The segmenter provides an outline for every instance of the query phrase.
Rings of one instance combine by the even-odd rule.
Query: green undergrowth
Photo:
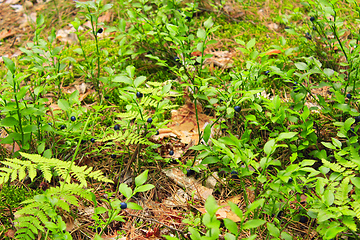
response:
[[[250,12],[241,22],[232,21],[224,12],[225,2],[139,1],[120,1],[116,4],[99,1],[75,2],[79,12],[67,22],[75,28],[80,41],[71,46],[57,42],[55,29],[47,30],[49,19],[39,13],[36,23],[33,41],[20,49],[24,54],[17,59],[3,58],[6,69],[1,72],[0,125],[6,136],[0,142],[9,146],[19,146],[20,150],[10,154],[1,162],[0,177],[4,195],[12,193],[8,188],[13,183],[35,184],[40,180],[47,184],[43,192],[26,195],[19,187],[16,202],[5,204],[17,208],[12,222],[5,222],[6,229],[16,230],[16,239],[71,239],[84,233],[66,231],[65,216],[69,214],[77,220],[77,208],[82,204],[95,210],[88,220],[87,237],[101,239],[101,234],[125,230],[121,222],[129,221],[125,209],[143,210],[138,204],[139,199],[169,195],[165,191],[150,184],[163,177],[161,169],[175,165],[189,177],[193,176],[202,182],[216,171],[218,181],[214,189],[214,195],[203,201],[192,194],[185,204],[205,206],[206,213],[200,215],[195,211],[185,215],[186,228],[163,237],[170,240],[191,238],[192,240],[217,239],[308,239],[311,232],[316,238],[333,239],[342,236],[358,239],[360,212],[359,102],[359,53],[357,49],[360,36],[354,25],[345,23],[359,21],[360,11],[357,3],[349,1],[345,12],[354,12],[348,16],[341,13],[343,7],[339,1],[308,1],[307,5],[300,2],[269,5],[264,2],[244,1],[235,6]],[[156,139],[159,132],[170,123],[172,112],[187,103],[199,136],[190,146],[174,144],[173,138]],[[233,67],[225,69],[208,65],[209,49],[233,52]],[[215,198],[222,199],[241,195],[242,204],[228,203],[234,218],[218,219],[217,210],[221,208]],[[62,87],[77,86],[85,81],[93,91],[81,102],[82,94],[77,90],[67,95]],[[97,19],[108,11],[118,11],[118,18],[108,26],[101,25]],[[92,28],[85,33],[78,27],[89,19]],[[201,126],[203,113],[213,118],[205,126]],[[181,150],[191,155],[182,159],[174,159]],[[268,23],[276,22],[280,28],[275,31],[269,30]],[[263,7],[265,12],[266,19],[257,14]],[[276,55],[266,54],[270,50],[280,50]],[[129,173],[134,181],[125,181]],[[104,30],[107,37],[100,37]],[[187,119],[174,123],[183,124]]]

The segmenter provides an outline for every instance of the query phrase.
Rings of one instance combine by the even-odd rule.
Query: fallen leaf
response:
[[[174,168],[170,169],[163,169],[162,171],[172,180],[181,187],[185,188],[189,195],[195,194],[194,198],[206,200],[210,195],[211,197],[213,190],[206,187],[202,186],[203,185],[193,178],[188,178],[181,170]]]
[[[274,49],[272,50],[271,50],[267,52],[266,51],[266,55],[277,55],[282,53],[280,50]]]
[[[8,30],[4,30],[0,32],[0,40],[5,39],[9,37],[13,36],[17,33],[14,31]]]

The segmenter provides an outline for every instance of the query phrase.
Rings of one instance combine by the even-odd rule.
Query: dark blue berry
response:
[[[86,140],[82,139],[81,141],[81,145],[82,144],[86,143]]]
[[[151,122],[153,121],[151,117],[147,119],[148,124],[149,123],[153,123]]]
[[[93,143],[96,141],[94,140],[96,139],[92,138],[89,140]]]
[[[349,93],[345,95],[347,96],[346,97],[349,99],[353,98],[351,97],[353,96]]]
[[[311,17],[310,18],[311,23],[312,22],[315,21],[315,17],[313,16]]]
[[[195,171],[191,169],[190,169],[185,170],[187,171],[186,176],[189,176],[187,177],[194,175],[195,173]]]
[[[141,92],[137,92],[136,94],[137,98],[139,98],[143,97],[143,94]]]
[[[155,134],[155,135],[159,135],[159,130],[157,130]]]
[[[174,56],[174,61],[176,62],[180,62],[180,58],[176,56],[175,58]]]
[[[235,112],[240,112],[241,111],[241,107],[239,106],[235,106],[234,108]]]
[[[355,123],[356,123],[360,122],[360,116],[356,116],[355,119]]]
[[[107,96],[103,97],[107,100],[109,99],[109,96]]]
[[[307,216],[300,216],[299,222],[303,223],[307,223],[308,221],[309,220]]]
[[[170,156],[174,155],[174,151],[172,150],[170,150],[169,153],[169,155],[172,155]]]
[[[61,125],[60,128],[62,130],[63,130],[67,127],[65,125]]]
[[[236,171],[231,171],[230,175],[231,173],[231,178],[234,179],[239,179],[238,172]]]
[[[265,75],[269,75],[270,71],[268,70],[264,72]]]
[[[292,183],[293,181],[294,180],[290,177],[288,180],[288,183]]]
[[[70,120],[71,118],[71,121],[76,121],[76,117],[75,116],[71,116]]]
[[[99,28],[101,29],[98,29],[97,33],[100,34],[103,32],[103,28]]]
[[[115,129],[116,131],[120,129],[120,125],[118,124],[117,123],[114,127],[114,131]]]
[[[52,123],[50,122],[49,121],[48,125],[52,126]]]
[[[126,209],[127,207],[127,203],[125,202],[121,202],[120,205],[121,210],[122,209]]]
[[[191,21],[191,17],[187,16],[185,18],[189,23]]]
[[[312,29],[315,31],[316,29],[316,27],[314,25]]]
[[[306,33],[305,36],[308,40],[312,40],[312,36],[308,33]]]
[[[116,158],[116,154],[111,154],[111,158],[115,159]]]

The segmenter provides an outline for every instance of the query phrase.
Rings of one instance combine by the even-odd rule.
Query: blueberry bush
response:
[[[129,0],[117,1],[95,0],[53,6],[57,11],[38,14],[28,41],[17,46],[22,53],[17,59],[3,56],[0,65],[1,92],[0,103],[1,150],[0,183],[0,237],[7,239],[101,239],[105,236],[128,237],[138,228],[148,237],[154,236],[164,239],[360,239],[360,147],[358,138],[360,118],[359,100],[360,34],[358,29],[360,6],[356,1],[325,0],[293,1],[245,1],[231,2],[206,1]],[[184,204],[172,208],[177,214],[170,214],[162,221],[144,213],[150,209],[148,202],[164,204],[173,193],[163,185],[179,189],[167,177],[163,170],[176,168],[182,170],[184,179],[205,185],[211,175],[216,180],[207,199],[189,193]],[[190,142],[178,144],[179,133],[160,138],[171,124],[183,124],[173,117],[184,106],[192,106],[186,114],[195,116],[193,131],[198,133]],[[71,44],[58,41],[57,30],[65,25],[70,26],[77,41]],[[85,93],[78,87],[70,92],[63,90],[80,83],[87,85]],[[61,20],[59,13],[70,7],[74,13]],[[107,13],[117,16],[111,21],[102,20]],[[212,120],[202,125],[203,114]]]

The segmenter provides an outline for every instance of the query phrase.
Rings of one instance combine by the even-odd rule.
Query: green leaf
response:
[[[95,208],[95,212],[94,210],[95,214],[101,214],[107,212],[107,209],[103,207],[99,207]]]
[[[2,57],[3,60],[7,68],[9,69],[12,74],[15,74],[16,69],[15,65],[13,61],[7,57]]]
[[[135,185],[138,186],[139,186],[145,183],[147,179],[148,175],[148,170],[145,170],[145,171],[135,178]]]
[[[235,235],[239,234],[238,233],[238,228],[236,223],[230,219],[226,218],[222,221],[224,221],[224,224],[227,229],[232,233]]]
[[[252,38],[246,45],[246,47],[248,50],[254,47],[256,43],[256,39],[254,38]]]
[[[336,147],[331,144],[332,143],[324,142],[320,142],[327,148],[336,150]]]
[[[299,62],[295,63],[295,66],[300,70],[308,70],[308,67],[306,63],[302,62]]]
[[[234,236],[234,235],[230,233],[226,233],[224,237],[225,240],[236,240],[236,236]]]
[[[335,147],[340,148],[342,147],[342,143],[337,139],[336,138],[332,138],[332,142]]]
[[[8,117],[4,118],[1,122],[1,126],[6,127],[11,127],[17,125],[18,125],[19,121],[18,123],[18,120],[13,117]]]
[[[135,75],[135,67],[130,65],[126,67],[126,71],[128,75],[131,79],[133,79]]]
[[[280,236],[280,230],[273,224],[268,222],[267,224],[267,228],[271,236],[278,237]]]
[[[220,161],[218,158],[218,157],[213,156],[209,156],[205,158],[204,158],[201,163],[204,164],[211,164],[216,163]]]
[[[199,240],[201,239],[201,235],[199,234],[198,230],[194,229],[196,228],[190,227],[188,229],[191,234],[190,237],[192,240]]]
[[[266,221],[259,219],[253,219],[248,221],[243,225],[243,229],[251,229],[256,228],[264,224],[265,222],[266,224]]]
[[[137,77],[134,81],[134,85],[136,88],[142,84],[146,79],[146,77],[144,76],[141,76]]]
[[[111,81],[116,82],[120,82],[125,83],[129,85],[132,85],[133,83],[133,82],[130,78],[126,76],[120,75],[121,76],[117,76]]]
[[[349,131],[351,127],[351,126],[355,121],[355,119],[353,118],[348,118],[344,123],[344,127],[345,131]]]
[[[212,17],[209,17],[204,23],[205,28],[211,28],[213,25],[214,24],[212,20]]]
[[[211,124],[207,124],[207,125],[204,130],[203,137],[203,141],[204,139],[205,143],[208,143],[211,133]]]
[[[328,188],[329,189],[326,189],[324,193],[323,198],[324,201],[327,206],[331,206],[334,202],[334,192]]]
[[[261,199],[263,198],[259,199],[255,201],[248,206],[248,210],[246,212],[247,214],[251,212],[260,207],[262,207],[265,201],[265,199]]]
[[[290,139],[297,135],[299,133],[297,132],[283,132],[282,134],[281,132],[277,138],[277,141],[280,141],[284,139]]]
[[[124,216],[118,215],[114,217],[113,220],[114,221],[125,222],[124,218],[122,217]]]
[[[241,209],[240,211],[240,208],[234,203],[229,201],[228,203],[232,211],[242,220],[243,218],[243,213]]]
[[[63,99],[59,99],[58,101],[58,105],[60,108],[61,109],[65,111],[68,111],[70,108],[69,102],[67,100]]]
[[[281,237],[285,240],[292,240],[293,239],[291,235],[290,234],[286,232],[282,232],[281,235]]]
[[[265,154],[270,155],[275,150],[274,145],[275,147],[275,139],[270,139],[264,146],[264,150]]]
[[[149,190],[150,190],[155,187],[154,185],[150,184],[144,184],[146,185],[142,185],[138,187],[137,186],[134,190],[134,193],[139,192],[145,192]]]
[[[122,183],[121,183],[119,187],[119,191],[127,198],[130,198],[132,195],[132,190],[131,188],[126,185],[128,184]]]
[[[202,40],[204,40],[206,37],[206,31],[204,29],[200,28],[199,28],[197,32],[197,37],[201,39]]]
[[[58,227],[55,223],[51,222],[46,222],[45,225],[46,228],[51,229],[58,229]]]
[[[218,209],[218,206],[216,201],[214,197],[213,196],[209,196],[206,201],[205,204],[205,208],[208,214],[209,213],[211,216],[215,214]]]
[[[143,208],[139,205],[135,203],[131,202],[128,202],[127,204],[127,208],[135,210],[142,210]]]
[[[45,142],[44,142],[40,144],[37,149],[38,150],[38,154],[42,154],[45,149]]]

